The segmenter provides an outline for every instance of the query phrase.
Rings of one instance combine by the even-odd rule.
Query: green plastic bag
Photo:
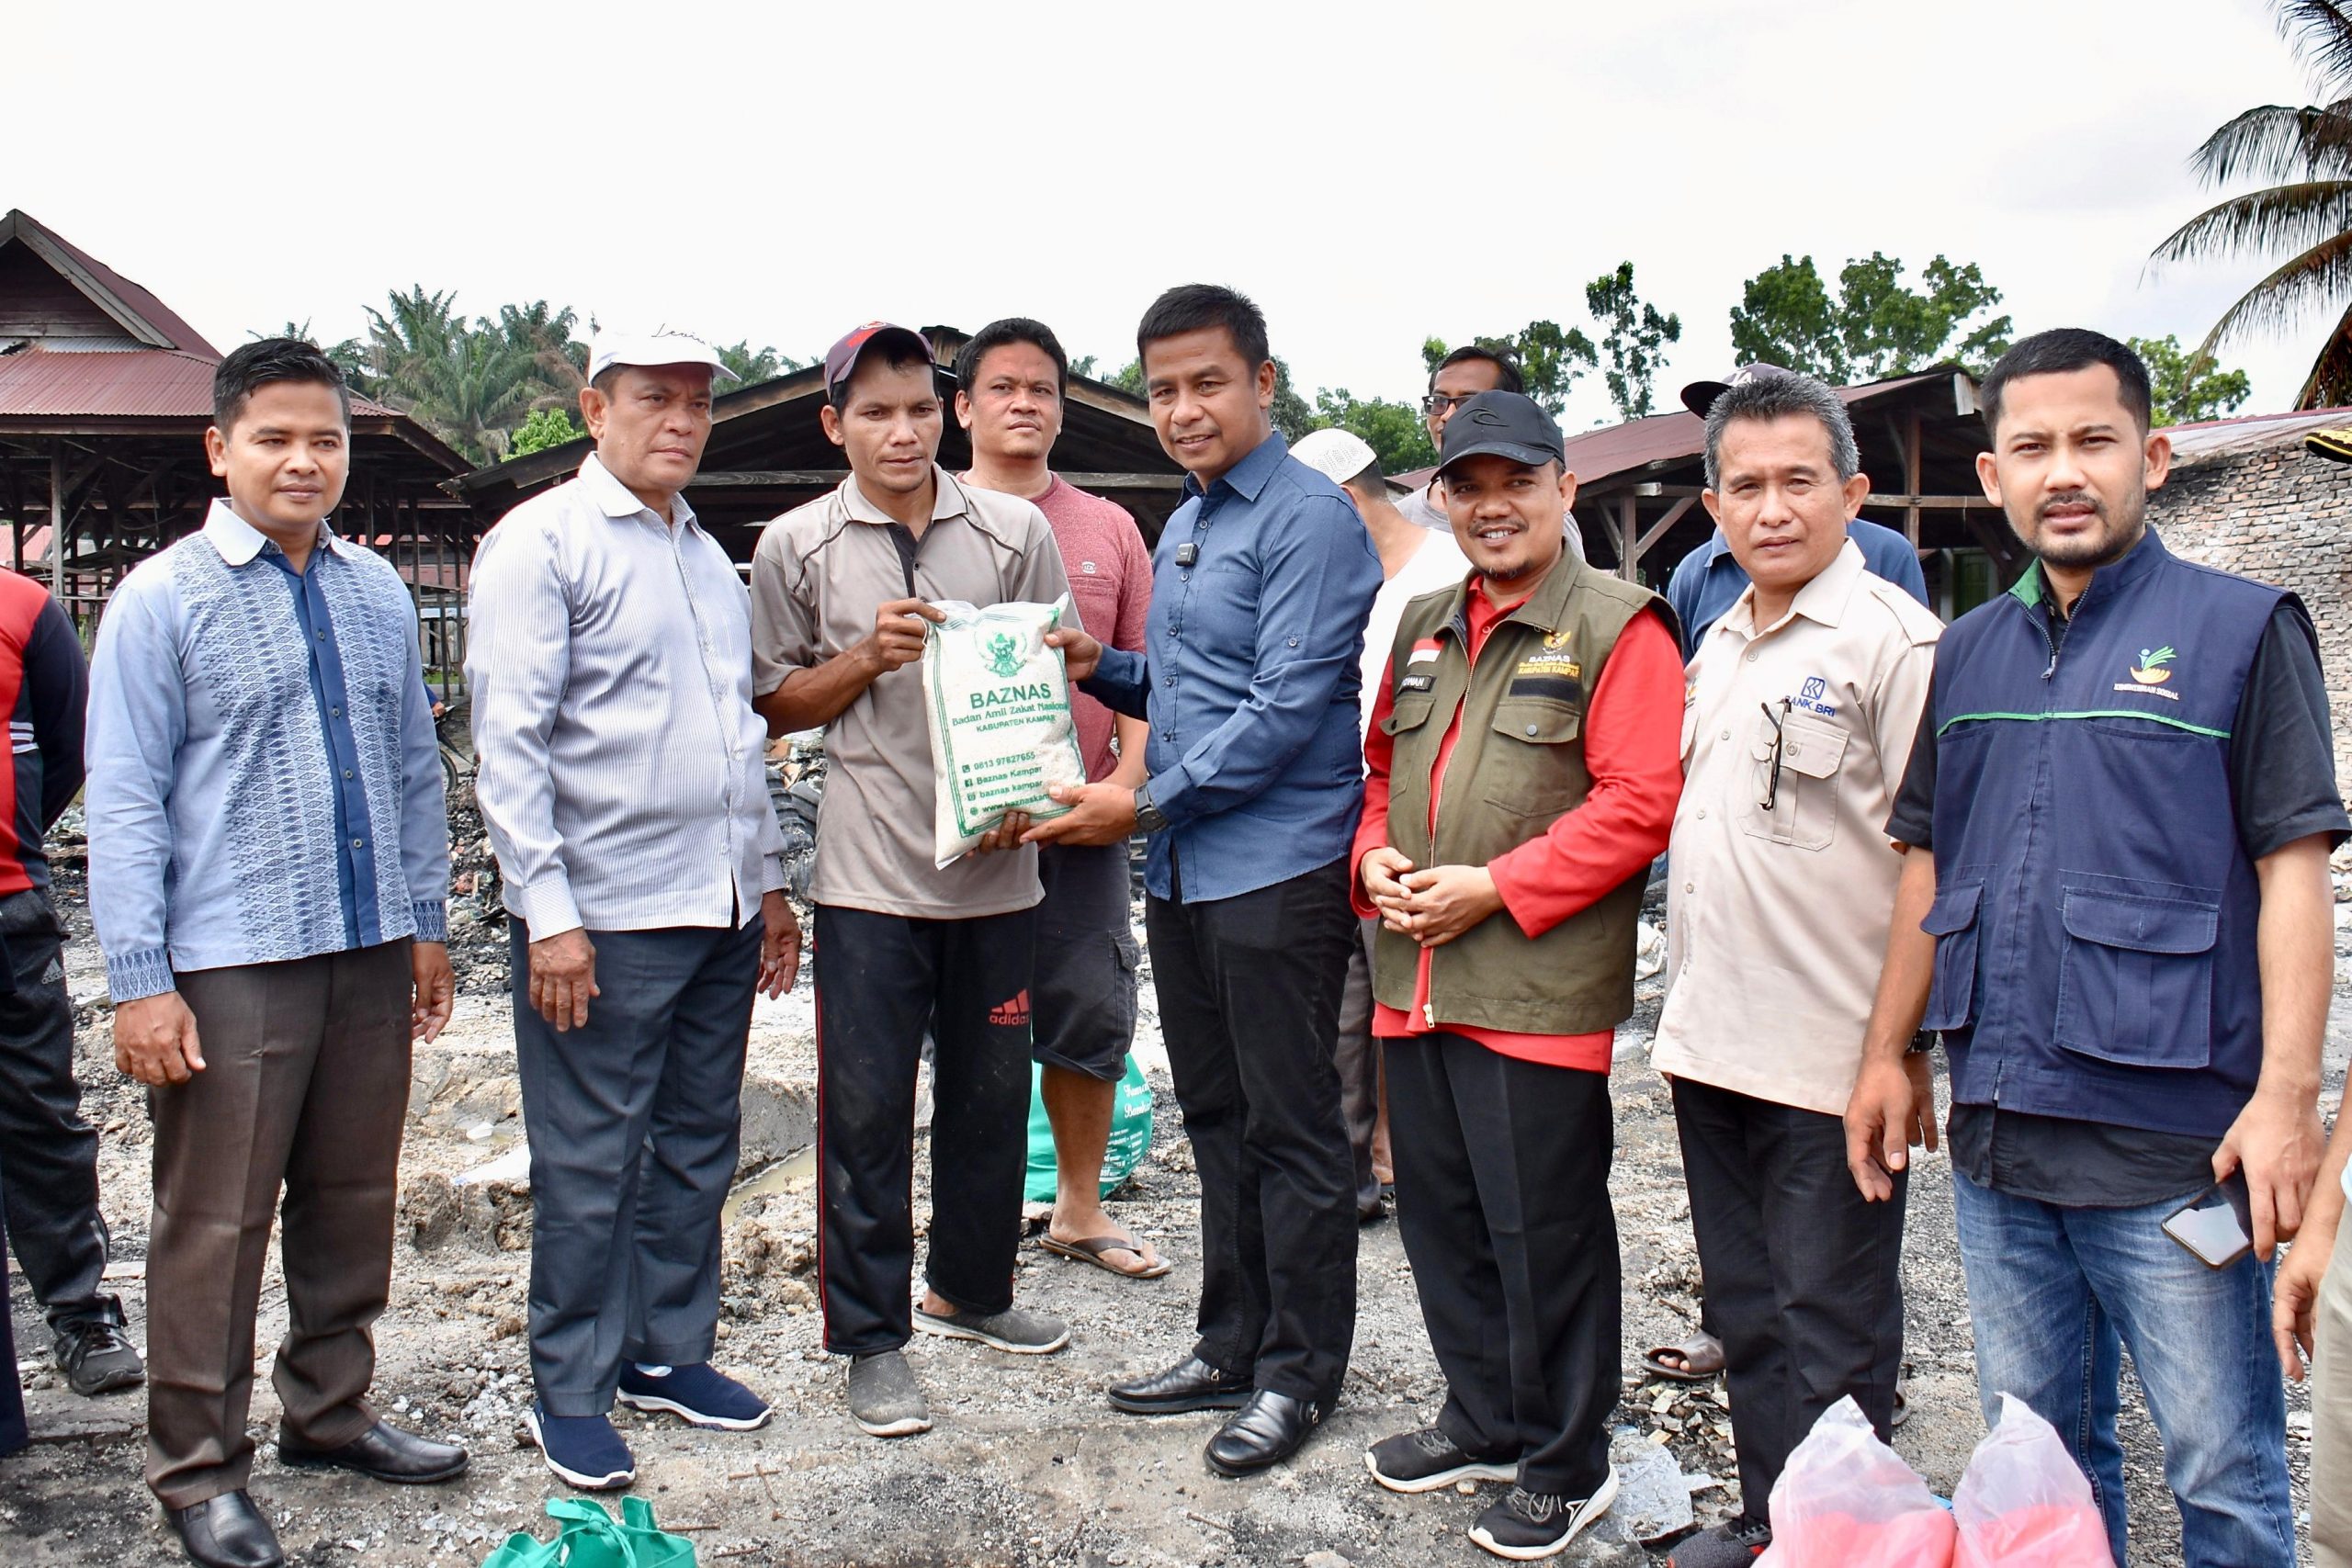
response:
[[[1149,1148],[1152,1136],[1153,1095],[1137,1061],[1132,1054],[1127,1056],[1125,1074],[1115,1087],[1112,1122],[1103,1162],[1100,1193],[1106,1198],[1129,1178]],[[1028,1128],[1028,1158],[1024,1191],[1025,1202],[1051,1202],[1057,1192],[1057,1163],[1051,1124],[1041,1096],[1042,1069],[1033,1063],[1033,1089]]]
[[[636,1496],[622,1499],[622,1519],[617,1524],[599,1502],[579,1499],[559,1499],[547,1502],[546,1514],[560,1522],[560,1530],[556,1540],[543,1543],[526,1532],[515,1532],[484,1562],[481,1568],[695,1568],[695,1548],[691,1540],[658,1529],[650,1505]]]

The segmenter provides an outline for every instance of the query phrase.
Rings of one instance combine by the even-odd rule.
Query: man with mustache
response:
[[[1618,1481],[1608,1458],[1608,1418],[1618,1399],[1621,1284],[1617,1233],[1606,1185],[1613,1142],[1608,1085],[1613,1028],[1632,1013],[1634,941],[1645,867],[1666,845],[1681,782],[1677,752],[1682,677],[1671,612],[1662,599],[1589,567],[1569,550],[1563,525],[1576,491],[1557,424],[1525,396],[1496,390],[1471,399],[1447,425],[1440,475],[1467,579],[1408,602],[1396,628],[1365,746],[1369,779],[1353,851],[1358,913],[1376,915],[1373,1027],[1387,1059],[1400,1228],[1448,1394],[1431,1427],[1386,1438],[1366,1455],[1375,1481],[1393,1491],[1419,1494],[1476,1480],[1514,1483],[1472,1526],[1473,1541],[1505,1559],[1533,1560],[1559,1553],[1611,1505]]]
[[[2295,1561],[2279,1362],[2270,1334],[2271,1255],[2301,1224],[2323,1154],[2316,1100],[2335,953],[2327,855],[2350,827],[2335,787],[2326,694],[2311,619],[2291,593],[2176,558],[2145,522],[2146,493],[2167,477],[2170,444],[2150,429],[2149,378],[2131,349],[2096,332],[2061,328],[2020,341],[1993,368],[1979,395],[1993,448],[1977,459],[1984,490],[2038,558],[2010,591],[1952,624],[1939,645],[1932,690],[1886,831],[1907,853],[1860,1072],[1846,1113],[1849,1167],[1865,1197],[1894,1201],[1918,1100],[1904,1055],[1918,1027],[1939,1031],[1951,1061],[1953,1193],[1986,1417],[2002,1392],[2020,1396],[2066,1437],[2102,1507],[2115,1560],[2127,1561],[2122,1455],[2116,1435],[2120,1349],[2128,1346],[2161,1438],[2191,1568],[2285,1568]],[[2251,1217],[2252,1252],[2213,1268],[2165,1232],[2165,1219],[2221,1179],[2237,1188]]]

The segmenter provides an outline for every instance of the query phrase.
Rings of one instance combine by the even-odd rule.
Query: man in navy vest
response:
[[[1847,1113],[1849,1164],[1866,1197],[1888,1197],[1915,1116],[1902,1056],[1916,1027],[1939,1031],[1951,1059],[1955,1209],[1987,1418],[2000,1392],[2019,1395],[2066,1436],[2100,1503],[2117,1562],[2126,1561],[2121,1452],[2116,1438],[2120,1348],[2128,1346],[2163,1443],[2190,1568],[2289,1568],[2295,1561],[2278,1359],[2268,1334],[2273,1247],[2298,1229],[2322,1154],[2316,1100],[2334,957],[2328,852],[2350,828],[2335,788],[2327,702],[2312,622],[2292,594],[2176,558],[2144,522],[2145,497],[2169,469],[2168,440],[2151,432],[2148,376],[2132,350],[2097,333],[2064,328],[2021,341],[1996,365],[1980,395],[1994,449],[1977,459],[1984,489],[2038,558],[2011,591],[1954,623],[1939,646],[1932,693],[1887,831],[1908,854],[1860,1078]],[[2252,1214],[2253,1253],[2211,1269],[2162,1230],[2164,1219],[2222,1179],[2243,1186]]]

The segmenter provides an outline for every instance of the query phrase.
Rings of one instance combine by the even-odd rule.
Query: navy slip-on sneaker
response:
[[[771,1408],[745,1386],[713,1369],[708,1363],[650,1369],[625,1362],[619,1376],[618,1399],[634,1409],[671,1413],[696,1427],[727,1431],[749,1431],[763,1426],[771,1417]]]
[[[608,1491],[628,1487],[635,1479],[633,1456],[606,1416],[560,1417],[548,1416],[536,1404],[525,1412],[524,1422],[531,1439],[541,1449],[547,1468],[570,1485],[585,1491]]]

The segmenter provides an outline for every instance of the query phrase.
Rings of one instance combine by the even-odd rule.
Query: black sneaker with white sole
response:
[[[1618,1491],[1618,1475],[1612,1465],[1600,1486],[1587,1498],[1571,1498],[1561,1495],[1532,1493],[1515,1485],[1507,1498],[1486,1510],[1469,1531],[1472,1540],[1490,1553],[1513,1561],[1537,1561],[1564,1551],[1578,1534],[1608,1510]]]
[[[1516,1461],[1481,1460],[1464,1450],[1439,1428],[1433,1427],[1385,1438],[1366,1452],[1365,1460],[1372,1475],[1382,1487],[1401,1494],[1416,1494],[1441,1489],[1463,1482],[1510,1482],[1517,1476]]]

